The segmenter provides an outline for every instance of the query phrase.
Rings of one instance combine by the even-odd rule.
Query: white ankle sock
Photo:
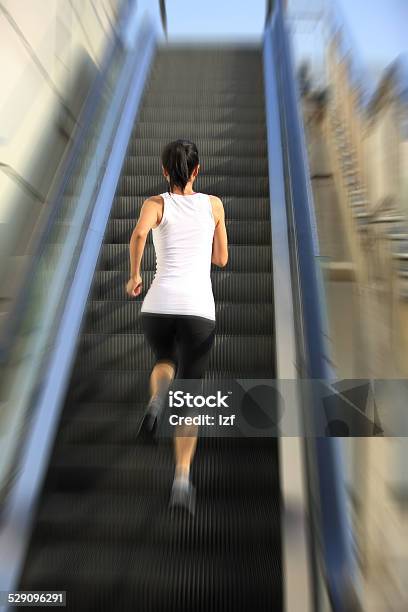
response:
[[[178,471],[176,467],[175,473],[174,480],[173,484],[176,486],[183,487],[188,487],[190,483],[189,472],[179,470]]]

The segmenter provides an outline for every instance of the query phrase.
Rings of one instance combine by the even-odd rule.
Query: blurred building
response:
[[[303,97],[309,159],[321,253],[329,320],[329,334],[336,371],[344,378],[390,379],[383,400],[392,413],[405,396],[405,387],[397,382],[408,375],[408,293],[407,289],[408,233],[408,143],[407,136],[408,104],[408,67],[407,42],[402,25],[407,8],[400,3],[353,3],[340,1],[325,3],[318,18],[323,35],[317,38],[309,65],[313,91]],[[404,469],[408,448],[404,438],[351,440],[345,445],[356,541],[363,579],[363,609],[376,611],[405,609],[407,598],[406,586],[408,557],[408,512],[406,497],[408,481]],[[307,61],[307,46],[299,44],[303,29],[298,25],[294,30],[300,62]],[[324,79],[320,68],[322,60],[325,66]]]
[[[2,84],[0,95],[0,250],[0,296],[1,312],[5,313],[16,289],[16,284],[30,254],[30,240],[40,215],[45,212],[49,190],[65,151],[78,125],[78,118],[87,93],[99,70],[107,46],[114,35],[121,0],[100,0],[93,2],[54,0],[30,0],[30,11],[25,0],[3,0],[0,9],[1,64]]]

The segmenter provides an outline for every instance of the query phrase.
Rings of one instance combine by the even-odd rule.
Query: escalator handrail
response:
[[[285,26],[283,12],[283,0],[276,0],[265,35],[273,37],[274,57],[280,109],[284,163],[290,186],[290,195],[286,201],[288,220],[293,235],[290,241],[296,263],[299,310],[299,334],[303,338],[298,358],[300,378],[330,380],[334,378],[327,343],[327,315],[322,297],[320,271],[316,263],[319,251],[303,127],[299,108],[298,95],[289,37]],[[355,602],[354,575],[354,557],[351,544],[351,534],[348,523],[346,491],[344,485],[344,477],[338,440],[334,438],[316,438],[314,451],[316,464],[318,496],[321,525],[321,551],[327,590],[333,610],[341,612],[352,609],[350,602]]]
[[[81,110],[72,139],[72,143],[61,163],[47,198],[49,205],[40,226],[37,230],[33,246],[27,266],[19,282],[12,308],[7,316],[7,325],[3,326],[0,338],[0,363],[6,363],[12,350],[14,338],[28,306],[29,296],[27,289],[50,238],[64,203],[64,194],[75,172],[80,154],[98,108],[98,101],[103,90],[110,67],[117,51],[122,46],[121,32],[126,26],[126,19],[137,0],[124,1],[118,16],[117,29],[113,29],[113,36],[109,42],[102,61],[101,66],[89,90]]]
[[[166,37],[167,37],[168,32],[167,25],[167,14],[166,1],[164,0],[159,0],[161,21],[163,30],[163,31]]]

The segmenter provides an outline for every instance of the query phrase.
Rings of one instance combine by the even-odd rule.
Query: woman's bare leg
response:
[[[177,428],[174,440],[175,464],[175,473],[170,500],[170,506],[182,506],[187,509],[193,514],[195,513],[195,490],[190,480],[190,468],[196,448],[197,440],[198,427],[194,426],[184,426]]]
[[[151,399],[155,397],[160,397],[164,393],[166,393],[174,377],[176,368],[175,364],[171,362],[160,361],[155,364],[152,370],[150,377],[150,395]]]
[[[169,361],[159,361],[154,366],[151,373],[149,382],[150,388],[150,397],[146,411],[141,421],[138,436],[146,439],[146,441],[151,441],[157,426],[157,420],[165,405],[165,396],[171,384],[175,374],[176,369],[176,365]]]
[[[175,476],[189,480],[190,468],[194,455],[197,443],[197,426],[192,426],[190,427],[178,427],[177,434],[174,438],[175,466]]]

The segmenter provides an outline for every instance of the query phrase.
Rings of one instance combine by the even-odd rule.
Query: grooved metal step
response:
[[[228,108],[228,106],[222,107],[206,106],[202,105],[198,107],[191,108],[191,106],[173,104],[172,106],[149,106],[141,109],[139,116],[140,121],[145,122],[153,121],[168,122],[181,121],[179,120],[199,122],[232,122],[265,123],[265,114],[262,107],[256,107],[249,106],[241,108]]]
[[[141,321],[139,316],[142,303],[133,301],[124,302],[120,300],[112,301],[89,301],[89,303],[84,324],[84,333],[142,333]],[[273,304],[250,304],[246,305],[229,302],[217,302],[216,308],[217,332],[221,334],[263,335],[269,335],[273,333]]]
[[[143,104],[143,108],[154,107],[172,108],[177,107],[189,109],[198,107],[225,108],[231,109],[232,108],[253,108],[264,112],[263,91],[260,97],[254,96],[252,92],[243,92],[239,93],[225,92],[212,93],[207,95],[200,91],[190,89],[187,91],[166,91],[165,95],[160,91],[150,91],[148,96]]]
[[[252,78],[247,82],[243,83],[242,80],[230,78],[218,79],[214,78],[203,80],[194,80],[186,82],[180,85],[181,81],[175,82],[175,79],[168,78],[158,78],[153,76],[147,87],[146,93],[165,92],[171,94],[174,92],[187,92],[192,89],[202,94],[208,98],[212,94],[232,93],[238,95],[254,92],[255,94],[262,95],[263,92],[261,83],[262,81],[261,77],[256,78]]]
[[[259,137],[258,139],[249,138],[236,140],[232,137],[228,137],[220,139],[198,137],[200,138],[194,138],[202,158],[209,156],[232,155],[236,157],[249,156],[258,156],[262,157],[267,155],[267,145],[266,138]],[[129,144],[128,153],[132,155],[157,155],[169,140],[167,136],[161,136],[147,139],[145,138],[132,138]],[[181,137],[180,133],[177,137]]]
[[[270,256],[270,247],[268,242],[268,245],[231,244],[229,248],[229,253],[228,270],[236,272],[271,272],[272,266],[272,262]],[[129,243],[122,244],[103,244],[98,263],[98,269],[102,271],[104,270],[129,271]],[[154,271],[156,267],[156,262],[153,244],[146,244],[142,262],[142,271]],[[221,272],[221,269],[216,266],[212,266],[213,273]]]
[[[70,610],[84,611],[93,610],[119,610],[123,612],[155,610],[187,611],[190,600],[201,602],[193,609],[202,612],[209,610],[221,610],[228,612],[239,610],[258,610],[277,609],[276,603],[280,595],[279,581],[275,578],[281,574],[281,567],[277,560],[276,549],[272,545],[266,550],[253,548],[250,553],[241,550],[240,558],[246,556],[247,564],[232,565],[229,555],[218,556],[198,555],[194,552],[177,555],[172,559],[171,547],[162,546],[160,551],[145,544],[135,549],[130,542],[125,547],[116,542],[101,548],[100,544],[84,546],[75,542],[65,546],[65,568],[62,572],[59,548],[55,543],[47,547],[38,546],[39,552],[33,567],[33,582],[43,590],[66,590],[70,595]],[[151,530],[145,528],[143,541],[148,539]],[[50,578],[45,567],[55,568]],[[265,589],[264,584],[269,584],[269,589]],[[186,526],[185,532],[191,532]]]
[[[270,203],[268,198],[256,197],[223,196],[223,202],[226,218],[230,220],[235,219],[244,220],[268,220],[270,217]],[[119,196],[114,199],[110,219],[116,219],[136,218],[139,216],[141,207],[146,197],[144,196]]]
[[[271,234],[270,223],[267,221],[258,221],[252,220],[250,224],[245,221],[233,220],[226,220],[228,239],[231,244],[258,245],[270,244]],[[129,244],[130,238],[137,221],[137,219],[111,219],[108,224],[105,235],[105,241],[111,244]],[[147,243],[152,243],[152,233],[150,232],[147,238]]]
[[[225,175],[202,175],[197,178],[195,185],[196,190],[221,197],[225,195],[233,195],[255,197],[267,197],[269,189],[267,177],[255,177],[249,181],[247,177]],[[156,176],[144,176],[122,175],[119,180],[118,187],[116,194],[119,196],[133,196],[144,195],[147,197],[153,194],[157,194],[162,193],[167,190],[167,184],[164,177]]]
[[[222,270],[212,274],[212,284],[215,301],[234,301],[241,304],[250,303],[272,303],[272,279],[270,274],[254,272],[250,273],[232,272]],[[126,301],[142,301],[143,295],[133,298],[123,295],[128,276],[126,273],[118,271],[96,271],[91,292],[91,299],[102,299],[106,300],[119,299]],[[153,272],[145,271],[143,277],[146,288],[150,286],[153,276]]]
[[[244,157],[236,158],[231,155],[229,156],[213,156],[200,162],[200,171],[203,175],[208,174],[214,175],[253,176],[268,177],[268,166],[267,159],[263,158]],[[158,156],[144,156],[144,157],[128,155],[125,161],[123,170],[124,174],[137,175],[151,175],[157,177],[161,172],[161,163]]]
[[[74,540],[83,542],[87,545],[103,540],[112,543],[119,540],[123,545],[137,536],[144,522],[143,518],[157,499],[157,495],[136,496],[125,493],[113,497],[105,492],[95,496],[91,495],[80,496],[70,493],[56,493],[50,498],[42,509],[39,519],[39,535],[43,542],[51,543],[57,538],[67,542]],[[192,528],[192,538],[180,538],[180,530],[187,526],[175,521],[168,523],[167,513],[162,511],[157,518],[157,529],[153,534],[153,545],[157,546],[163,543],[181,548],[185,543],[191,551],[198,547],[204,551],[216,550],[220,555],[226,550],[246,549],[250,553],[252,546],[267,547],[271,545],[275,536],[273,532],[274,523],[267,524],[271,517],[269,504],[259,496],[244,499],[237,507],[236,512],[226,516],[225,524],[221,525],[215,518],[228,512],[228,500],[218,499],[211,503],[206,502],[205,497],[198,511],[197,522]],[[92,523],[88,518],[94,504],[106,511],[101,515],[97,515]],[[247,513],[252,511],[257,520],[253,524],[252,534],[248,528]],[[241,538],[240,533],[247,533],[248,537]],[[202,525],[201,529],[197,526],[198,521]]]
[[[60,492],[76,491],[84,493],[88,491],[94,474],[105,475],[104,484],[105,491],[119,490],[123,491],[130,490],[131,483],[140,480],[140,488],[154,493],[160,488],[160,483],[164,483],[166,492],[171,484],[172,466],[170,461],[172,452],[171,441],[164,439],[155,450],[155,469],[152,471],[151,458],[143,445],[117,445],[61,445],[53,460],[51,481],[57,479],[54,490]],[[269,473],[262,466],[265,456],[270,457],[274,450],[274,443],[261,438],[255,439],[227,438],[217,448],[216,439],[206,439],[205,446],[200,439],[199,445],[205,447],[205,453],[197,454],[194,469],[196,478],[200,480],[198,488],[204,497],[211,489],[217,497],[225,499],[233,495],[257,492],[258,496],[264,496],[263,486],[277,484],[278,476],[276,466],[272,466]],[[225,452],[225,465],[222,470],[218,469],[220,447]],[[240,465],[233,464],[239,449]],[[249,535],[245,533],[241,537],[245,538]]]
[[[88,334],[82,333],[79,348],[80,356],[77,362],[78,367],[91,370],[119,370],[124,371],[149,370],[153,365],[154,361],[153,354],[150,348],[145,348],[145,337],[141,334]],[[245,370],[254,369],[261,369],[270,365],[272,373],[273,367],[273,338],[269,336],[236,336],[222,335],[218,333],[215,340],[210,359],[210,368],[221,371],[228,368]]]
[[[177,121],[179,122],[167,123],[137,122],[136,126],[132,134],[133,138],[156,138],[161,137],[170,140],[184,137],[193,140],[197,138],[209,138],[218,139],[234,137],[238,139],[241,138],[256,139],[259,137],[265,137],[265,125],[251,122],[247,123],[222,122],[201,124],[193,121]]]

